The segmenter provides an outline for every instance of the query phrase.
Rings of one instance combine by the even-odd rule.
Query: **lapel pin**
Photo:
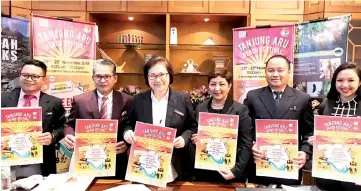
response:
[[[292,106],[294,107],[289,109],[292,110],[297,111],[298,110],[296,106]]]

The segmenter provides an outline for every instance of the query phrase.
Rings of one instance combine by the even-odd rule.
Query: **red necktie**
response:
[[[23,107],[31,107],[31,99],[36,98],[34,95],[24,95],[24,99],[25,101]]]
[[[108,97],[104,96],[102,98],[102,103],[100,112],[101,118],[102,119],[108,119],[107,105],[106,100],[107,102],[107,98]]]

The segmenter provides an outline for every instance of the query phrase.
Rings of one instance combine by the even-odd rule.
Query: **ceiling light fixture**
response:
[[[208,18],[204,18],[204,21],[207,22],[211,19]]]
[[[128,17],[128,21],[129,19],[130,21],[134,20],[134,17]]]

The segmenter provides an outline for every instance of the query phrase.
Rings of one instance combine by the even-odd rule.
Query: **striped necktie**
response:
[[[275,99],[276,106],[279,104],[282,92],[283,91],[274,91],[273,93],[277,96],[273,99]]]
[[[107,104],[107,99],[109,99],[105,96],[102,97],[102,103],[100,112],[101,118],[102,119],[108,119],[108,115]]]

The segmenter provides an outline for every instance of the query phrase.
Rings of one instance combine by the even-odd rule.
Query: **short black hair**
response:
[[[45,63],[41,61],[35,59],[31,59],[26,61],[22,64],[20,72],[22,70],[24,66],[29,65],[35,65],[33,66],[39,67],[43,70],[44,74],[45,77],[47,72],[47,67]]]
[[[334,73],[331,81],[331,85],[329,93],[327,95],[327,99],[335,101],[339,100],[340,93],[337,91],[336,87],[336,83],[337,75],[342,71],[348,69],[354,69],[358,76],[360,81],[361,81],[361,68],[356,66],[358,65],[357,64],[352,62],[347,62],[343,64],[342,64],[336,69]],[[356,92],[356,94],[359,100],[361,97],[361,87],[359,87]]]
[[[230,83],[231,85],[233,77],[232,75],[227,69],[223,68],[215,68],[214,71],[210,72],[208,75],[208,84],[213,78],[217,78],[219,76],[223,78],[225,78],[229,85]]]
[[[290,67],[291,62],[286,56],[278,54],[272,56],[265,62],[266,66],[266,68],[268,64],[271,59],[276,58],[282,58],[287,62],[289,70],[290,68],[291,70],[291,65]]]
[[[159,63],[163,63],[165,66],[167,70],[169,77],[170,81],[169,84],[173,84],[174,74],[172,66],[169,61],[165,58],[161,56],[153,56],[144,66],[143,72],[145,81],[147,86],[149,87],[148,73],[150,69],[151,68],[155,65]]]
[[[112,66],[113,69],[112,70],[113,75],[117,74],[116,73],[116,64],[111,61],[112,60],[106,59],[97,59],[93,66],[93,76],[95,73],[95,71],[98,63],[100,65]]]

